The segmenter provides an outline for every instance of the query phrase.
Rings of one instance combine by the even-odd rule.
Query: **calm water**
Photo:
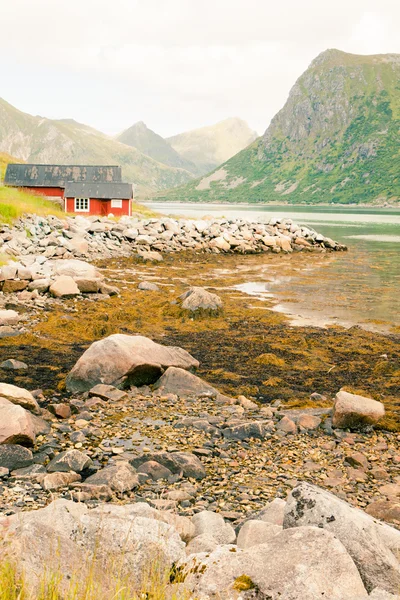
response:
[[[390,209],[362,209],[321,207],[317,208],[279,206],[265,207],[172,203],[150,203],[151,208],[161,213],[201,218],[206,216],[223,217],[241,217],[251,220],[260,219],[267,220],[273,217],[290,217],[297,223],[309,225],[321,233],[347,245],[350,252],[324,255],[291,257],[290,269],[287,261],[283,262],[279,273],[276,268],[266,272],[264,263],[260,258],[260,276],[249,281],[238,272],[238,289],[259,297],[274,297],[277,303],[275,309],[292,315],[293,323],[312,322],[320,324],[338,323],[350,326],[355,324],[382,331],[391,331],[400,326],[400,210]]]

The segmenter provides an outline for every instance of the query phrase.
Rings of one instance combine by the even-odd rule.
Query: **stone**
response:
[[[97,397],[104,400],[119,401],[128,397],[127,393],[111,385],[99,384],[89,390],[89,397]]]
[[[215,294],[209,292],[205,289],[201,287],[192,287],[180,297],[182,301],[182,309],[194,312],[198,310],[215,311],[222,309],[223,304],[221,299]]]
[[[398,527],[400,527],[400,498],[398,501],[382,500],[375,501],[369,504],[366,509],[366,513],[377,519],[384,521],[388,523],[392,523]]]
[[[195,597],[208,598],[212,597],[226,600],[239,597],[240,584],[243,580],[251,597],[273,600],[313,600],[325,598],[331,600],[353,600],[357,597],[367,600],[368,596],[356,567],[342,544],[329,532],[313,527],[303,527],[284,531],[273,537],[266,543],[250,547],[244,551],[233,546],[220,546],[210,554],[191,555],[182,567],[183,575],[187,574],[185,583],[193,592]]]
[[[216,397],[219,393],[215,388],[195,375],[181,368],[173,367],[169,367],[165,372],[158,380],[155,384],[153,389],[166,394],[175,394],[181,397],[206,395]]]
[[[96,268],[96,267],[84,261],[72,259],[68,260],[53,260],[53,271],[55,276],[66,276],[79,279],[101,279],[102,277],[101,273]]]
[[[143,281],[138,284],[138,289],[144,291],[159,291],[160,289],[158,285],[152,282],[144,281]]]
[[[52,459],[47,467],[48,473],[57,472],[67,472],[72,471],[79,473],[93,467],[93,462],[90,457],[76,449],[72,449],[60,453]]]
[[[222,430],[224,437],[228,438],[228,439],[245,440],[253,438],[260,439],[264,439],[267,432],[273,430],[273,422],[267,422],[267,426],[264,422],[256,421],[253,422],[249,422],[243,423],[229,427],[227,427]]]
[[[51,284],[51,280],[48,278],[40,278],[42,279],[38,279],[31,281],[28,285],[28,289],[29,291],[33,291],[37,290],[38,293],[47,293]]]
[[[381,486],[379,489],[380,494],[384,495],[388,498],[400,498],[400,483],[398,484],[391,483]]]
[[[59,298],[68,297],[72,297],[80,294],[80,290],[72,277],[68,276],[60,276],[51,284],[49,290],[52,296]]]
[[[99,291],[100,293],[105,295],[114,296],[119,294],[119,290],[116,286],[112,286],[103,282],[104,283],[101,283]]]
[[[32,446],[35,441],[35,433],[30,413],[20,406],[13,404],[7,400],[0,398],[0,444],[18,444],[26,446]]]
[[[257,520],[253,520],[249,519],[240,529],[237,540],[237,544],[239,548],[244,549],[250,548],[250,547],[268,542],[273,537],[282,531],[282,526],[272,524],[265,521]]]
[[[2,444],[0,447],[0,466],[6,468],[11,471],[25,467],[30,466],[33,462],[33,456],[31,450],[17,444]]]
[[[28,367],[29,366],[25,363],[14,359],[7,359],[0,364],[0,368],[2,368],[12,370],[18,370],[27,369]]]
[[[154,251],[140,251],[139,253],[138,251],[138,255],[143,261],[156,262],[162,262],[163,260],[162,254],[158,252]]]
[[[268,503],[258,514],[256,518],[263,521],[273,524],[282,526],[284,518],[286,503],[282,498],[276,498]]]
[[[284,432],[288,434],[296,434],[297,432],[297,428],[296,424],[293,420],[286,416],[284,416],[277,424],[276,426],[277,430],[283,431]]]
[[[113,493],[110,487],[106,485],[100,485],[84,483],[77,482],[69,487],[73,487],[73,491],[71,494],[74,499],[79,502],[86,500],[93,499],[107,501],[111,499],[113,495]]]
[[[33,464],[26,467],[20,468],[15,470],[11,472],[11,476],[17,479],[26,480],[30,481],[35,479],[36,481],[46,474],[46,470],[44,466],[39,464]]]
[[[19,315],[16,311],[12,310],[0,310],[0,326],[5,326],[14,325],[18,323],[20,319]]]
[[[390,531],[392,528],[376,521],[369,515],[358,509],[352,507],[329,492],[307,483],[302,483],[289,494],[283,523],[284,529],[295,527],[311,526],[321,528],[330,532],[343,544],[354,561],[368,592],[377,586],[391,593],[397,592],[400,586],[400,564],[395,557],[388,544],[392,544],[393,537],[398,538],[400,544],[400,532]]]
[[[345,457],[344,463],[357,468],[361,467],[364,471],[367,471],[369,467],[369,462],[367,458],[360,452],[355,452]]]
[[[114,465],[103,468],[93,475],[89,476],[85,481],[86,484],[107,486],[112,490],[121,493],[127,492],[137,488],[139,484],[138,477],[135,469],[127,462],[123,461],[119,461]]]
[[[11,402],[35,413],[41,412],[39,406],[37,402],[31,393],[27,390],[23,388],[18,387],[11,384],[4,383],[0,383],[0,398],[3,398]]]
[[[145,462],[138,466],[137,470],[139,473],[143,473],[147,474],[155,481],[159,479],[167,479],[173,474],[170,470],[159,463],[155,461],[150,460]]]
[[[363,429],[375,425],[378,421],[384,417],[385,413],[384,405],[380,402],[368,398],[353,394],[343,391],[339,391],[336,395],[333,412],[332,422],[334,427],[338,428]]]
[[[48,407],[49,412],[53,413],[57,417],[62,419],[66,419],[70,417],[71,415],[71,409],[69,405],[65,403],[59,403],[57,404],[50,404]]]
[[[162,346],[143,336],[132,336],[121,334],[114,334],[91,345],[81,357],[68,375],[66,381],[66,388],[72,392],[80,392],[89,390],[97,384],[102,383],[119,387],[134,385],[143,385],[156,382],[167,367],[173,366],[185,369],[197,368],[200,364],[191,355],[181,348]]]
[[[195,537],[204,534],[211,535],[216,540],[218,544],[231,544],[235,542],[236,536],[234,529],[230,524],[225,522],[222,516],[217,513],[209,511],[202,511],[192,516],[192,522],[195,527]]]
[[[4,264],[1,268],[0,273],[0,281],[10,280],[15,279],[17,275],[18,265],[19,264],[14,263],[10,263],[5,265]]]
[[[214,551],[219,545],[215,538],[210,534],[205,533],[195,536],[188,544],[185,552],[189,555],[191,554],[204,553],[210,553]]]
[[[28,287],[29,281],[17,280],[5,280],[2,289],[3,293],[14,293],[19,292],[24,290]]]
[[[131,460],[130,463],[136,468],[148,461],[155,461],[167,468],[174,474],[178,474],[182,473],[183,477],[193,478],[198,480],[203,479],[206,475],[204,467],[198,458],[194,454],[187,452],[149,452]]]
[[[54,472],[45,475],[41,483],[43,489],[47,491],[55,491],[61,488],[66,487],[72,484],[81,480],[81,476],[79,474],[72,472]]]
[[[95,278],[74,278],[75,282],[78,288],[81,293],[98,293],[100,289],[102,283],[101,279]]]
[[[300,415],[297,421],[297,424],[301,431],[302,428],[303,429],[312,431],[318,429],[322,421],[319,417],[311,415],[303,414],[305,415]]]

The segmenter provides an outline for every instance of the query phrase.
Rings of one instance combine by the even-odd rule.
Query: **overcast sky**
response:
[[[330,47],[361,54],[400,52],[400,0],[184,0],[12,0],[0,13],[0,41],[1,61],[0,96],[23,111],[51,118],[73,118],[112,135],[141,120],[154,130],[165,136],[219,121],[230,116],[239,116],[260,133],[264,132],[270,120],[283,105],[294,82],[317,54]]]

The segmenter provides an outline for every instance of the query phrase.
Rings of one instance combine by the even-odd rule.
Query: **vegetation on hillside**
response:
[[[199,201],[259,202],[355,204],[367,203],[376,204],[400,202],[400,146],[399,141],[400,119],[400,55],[356,56],[330,49],[321,54],[295,84],[284,107],[274,118],[264,136],[223,164],[207,177],[195,181],[183,187],[158,195],[168,200]]]
[[[45,216],[52,215],[60,217],[66,216],[64,212],[58,204],[40,195],[29,193],[19,189],[10,187],[0,186],[0,222],[10,224],[24,214],[35,214],[39,216]]]

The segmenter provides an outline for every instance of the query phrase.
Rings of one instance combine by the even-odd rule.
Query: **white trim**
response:
[[[89,213],[90,211],[90,199],[88,198],[74,198],[74,212],[82,212]]]
[[[113,198],[115,199],[111,199],[111,208],[117,208],[122,209],[123,207],[123,200],[121,199],[117,199]]]

